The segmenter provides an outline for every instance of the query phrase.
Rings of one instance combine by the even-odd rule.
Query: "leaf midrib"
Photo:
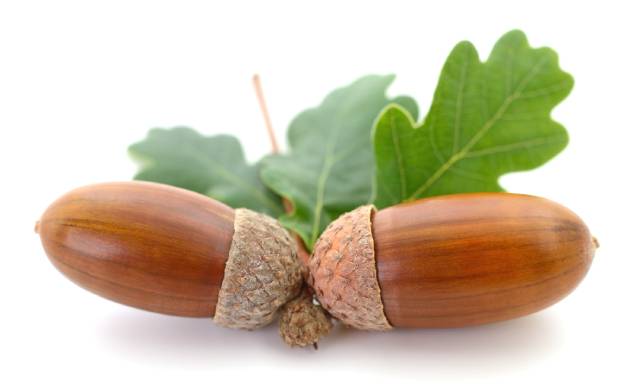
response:
[[[406,201],[415,200],[421,196],[451,168],[454,164],[467,157],[469,152],[489,131],[502,117],[506,112],[513,102],[521,96],[522,92],[526,86],[537,73],[548,58],[544,57],[535,65],[523,79],[518,86],[515,91],[511,92],[501,105],[493,116],[487,121],[483,125],[477,132],[461,150],[453,154],[440,166],[436,172],[429,177]]]
[[[326,154],[323,163],[323,167],[318,178],[318,184],[316,192],[316,203],[314,209],[314,217],[311,234],[310,242],[314,242],[319,235],[320,217],[324,203],[324,194],[327,181],[334,163],[331,153],[333,150]]]
[[[395,118],[390,122],[391,132],[394,148],[394,155],[398,166],[400,181],[401,193],[401,197],[404,198],[407,194],[406,173],[403,160],[401,151],[397,132],[397,128]]]
[[[308,242],[311,246],[319,236],[320,230],[321,215],[324,205],[324,199],[326,184],[331,173],[332,168],[341,160],[348,155],[348,149],[338,155],[334,154],[337,143],[338,134],[345,129],[338,124],[328,126],[332,129],[329,136],[322,164],[322,169],[317,181],[315,204],[313,208],[313,218],[310,238]],[[339,110],[334,117],[337,123],[341,123],[343,118],[349,110],[349,101],[342,104]]]

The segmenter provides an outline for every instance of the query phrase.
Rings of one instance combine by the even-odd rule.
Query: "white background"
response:
[[[640,97],[638,12],[630,2],[491,1],[457,2],[331,2],[312,2],[163,2],[16,1],[0,3],[0,160],[2,184],[0,207],[0,291],[0,386],[152,386],[201,386],[228,387],[241,385],[322,386],[345,384],[356,387],[419,382],[420,386],[478,386],[538,387],[559,384],[578,385],[639,386],[638,367],[639,225],[638,154]],[[578,289],[559,304],[524,319],[469,329],[396,331],[382,334],[365,333],[339,328],[316,351],[285,348],[273,327],[257,332],[235,331],[214,326],[210,321],[162,316],[133,309],[94,296],[67,281],[48,261],[33,230],[35,220],[52,200],[74,187],[95,182],[130,179],[136,168],[126,154],[127,145],[144,137],[148,128],[188,125],[208,134],[227,132],[240,136],[251,161],[270,150],[250,80],[255,71],[262,75],[266,96],[282,145],[288,121],[300,110],[318,104],[326,93],[365,74],[398,74],[390,94],[413,94],[425,113],[442,63],[456,41],[471,39],[484,58],[500,35],[513,28],[523,29],[534,46],[548,45],[559,51],[562,67],[574,75],[577,83],[571,95],[552,114],[571,132],[571,145],[553,161],[533,172],[506,176],[502,182],[510,191],[541,195],[563,203],[581,215],[601,244],[590,273]]]

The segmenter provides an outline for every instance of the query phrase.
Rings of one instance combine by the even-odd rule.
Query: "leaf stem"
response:
[[[279,153],[279,149],[275,135],[275,134],[268,111],[259,74],[255,74],[253,77],[253,82],[254,88],[263,117],[265,124],[269,137],[271,145],[272,153],[277,154]]]
[[[279,149],[268,111],[261,83],[259,74],[255,74],[253,77],[253,84],[256,95],[264,120],[271,144],[272,154],[279,154]],[[306,248],[304,243],[298,235],[292,231],[292,233],[296,242],[297,253],[302,262],[306,265],[309,259],[309,253]],[[282,202],[286,212],[289,214],[293,212],[293,204],[286,198],[282,196]]]

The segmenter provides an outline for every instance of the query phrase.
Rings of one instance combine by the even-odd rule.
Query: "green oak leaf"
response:
[[[249,165],[245,159],[241,145],[235,137],[227,135],[221,135],[206,137],[189,128],[178,127],[170,129],[152,129],[145,140],[130,146],[129,151],[133,158],[141,162],[142,167],[134,179],[168,184],[207,195],[235,208],[242,207],[269,214],[276,217],[284,212],[280,198],[265,186],[259,178],[259,164]]]
[[[263,181],[273,190],[290,201],[294,207],[291,213],[280,217],[280,222],[286,227],[295,231],[310,250],[319,235],[330,222],[345,212],[372,200],[373,168],[373,156],[371,140],[372,125],[380,111],[391,102],[395,102],[417,116],[417,104],[409,97],[400,97],[392,100],[386,97],[386,91],[395,76],[364,76],[347,87],[336,90],[327,96],[320,106],[304,111],[293,120],[288,130],[289,153],[265,157],[261,175]]]
[[[470,42],[461,42],[453,49],[443,68],[429,113],[422,124],[416,124],[409,112],[397,105],[390,105],[381,115],[374,126],[374,149],[376,161],[376,191],[374,203],[380,208],[419,198],[450,193],[504,191],[498,182],[499,177],[508,172],[529,170],[542,165],[564,149],[568,142],[568,136],[564,127],[550,118],[550,111],[568,95],[573,85],[573,77],[559,69],[557,54],[549,48],[532,49],[522,31],[510,31],[498,41],[486,62],[480,62],[477,51]]]

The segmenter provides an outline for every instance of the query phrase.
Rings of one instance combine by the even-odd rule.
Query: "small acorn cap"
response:
[[[327,335],[333,327],[330,316],[321,306],[313,303],[313,296],[305,286],[300,295],[283,306],[279,323],[280,334],[285,343],[291,346],[305,347],[311,345],[317,348],[317,343],[319,339]]]
[[[385,315],[377,276],[371,220],[375,208],[371,205],[365,205],[343,215],[330,224],[316,243],[314,251],[308,262],[308,284],[312,286],[321,305],[333,316],[349,326],[364,330],[387,330],[392,328]]]

